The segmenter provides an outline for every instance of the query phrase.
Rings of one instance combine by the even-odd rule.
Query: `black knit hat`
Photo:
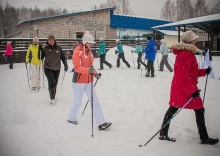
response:
[[[149,40],[153,39],[149,36],[146,38]]]

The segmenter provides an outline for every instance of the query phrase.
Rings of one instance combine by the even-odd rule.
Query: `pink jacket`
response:
[[[5,56],[9,56],[13,55],[12,48],[12,47],[9,43],[6,47],[5,53],[4,54]]]
[[[171,86],[170,97],[170,99],[169,104],[174,107],[180,108],[190,99],[192,94],[196,91],[198,90],[197,84],[198,82],[198,77],[204,76],[206,75],[205,70],[206,69],[198,69],[198,64],[194,53],[195,53],[197,48],[193,45],[180,43],[176,45],[171,47],[173,50],[173,52],[176,56],[176,58],[174,66],[174,74]],[[197,97],[191,101],[185,108],[188,109],[198,109],[203,108],[203,105],[201,97]]]

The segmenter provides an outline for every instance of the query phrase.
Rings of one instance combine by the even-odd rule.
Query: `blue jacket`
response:
[[[119,55],[120,53],[124,53],[122,46],[123,45],[119,42],[117,46],[118,51]]]
[[[105,43],[103,39],[100,43],[99,49],[98,52],[100,55],[106,54],[106,52]]]
[[[149,41],[145,49],[144,48],[145,55],[145,59],[152,61],[156,60],[155,59],[156,53],[155,47],[155,43],[153,39],[149,40]]]

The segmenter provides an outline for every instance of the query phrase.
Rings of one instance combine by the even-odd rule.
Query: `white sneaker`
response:
[[[56,103],[55,99],[51,99],[51,105],[55,105]]]

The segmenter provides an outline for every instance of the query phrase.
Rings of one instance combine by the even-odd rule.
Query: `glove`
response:
[[[213,68],[209,67],[205,69],[207,75],[209,75],[212,69]]]
[[[119,51],[115,50],[115,54],[119,53],[117,52]]]
[[[200,89],[198,90],[191,95],[193,98],[199,97],[200,96],[200,92],[201,90]]]
[[[101,77],[101,73],[98,73],[96,76],[97,79],[100,79]]]
[[[65,64],[64,71],[67,72],[68,68],[67,64],[66,66]]]
[[[130,51],[133,53],[133,50]]]
[[[95,68],[91,66],[88,71],[89,74],[93,74],[95,70]]]

